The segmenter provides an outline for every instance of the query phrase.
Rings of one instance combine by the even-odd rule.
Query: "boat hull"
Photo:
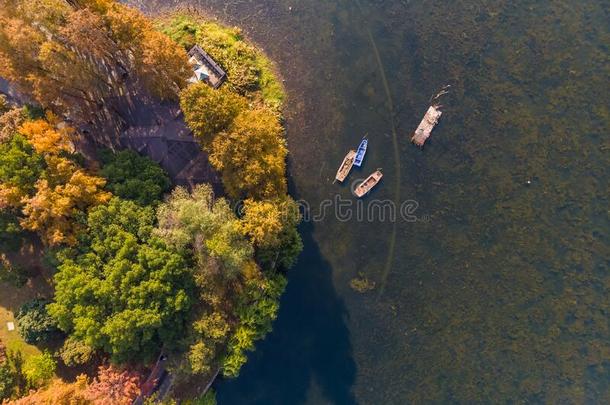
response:
[[[342,162],[336,174],[335,181],[343,182],[350,172],[354,164],[354,160],[357,153],[353,150],[350,150],[345,157]]]
[[[360,144],[356,153],[356,156],[354,162],[354,166],[359,167],[361,166],[365,157],[368,145],[368,141],[367,139],[363,139]]]
[[[359,198],[361,198],[370,192],[381,180],[383,176],[382,172],[379,169],[369,176],[354,190],[354,194]]]

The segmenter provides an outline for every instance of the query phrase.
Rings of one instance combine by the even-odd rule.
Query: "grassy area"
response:
[[[30,356],[40,354],[40,350],[35,346],[26,343],[21,337],[18,331],[18,324],[14,317],[21,305],[26,302],[39,297],[52,297],[52,288],[49,280],[42,274],[33,278],[24,286],[20,288],[14,286],[8,283],[0,283],[0,339],[8,349],[14,351],[18,350],[23,353],[24,359]],[[8,331],[7,322],[13,322],[16,328],[12,331]]]
[[[279,111],[285,99],[285,92],[271,60],[261,51],[244,38],[240,29],[236,27],[227,27],[208,20],[200,16],[180,13],[157,19],[157,28],[188,50],[195,44],[199,44],[208,53],[226,70],[228,78],[227,84],[235,91],[256,101],[260,101],[274,110]]]

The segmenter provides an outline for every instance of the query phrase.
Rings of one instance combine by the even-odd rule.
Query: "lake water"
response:
[[[326,0],[210,0],[190,3],[226,22],[238,25],[278,63],[290,97],[286,112],[293,194],[309,203],[312,214],[319,214],[322,201],[330,201],[324,217],[302,225],[305,249],[297,267],[290,272],[289,283],[273,333],[258,345],[238,379],[217,382],[219,404],[574,403],[610,403],[610,242],[609,238],[610,144],[610,1],[594,0],[476,0]],[[369,133],[369,151],[363,168],[352,173],[347,184],[381,167],[386,177],[362,207],[374,200],[387,200],[409,212],[393,221],[335,215],[333,208],[355,202],[348,187],[330,184],[347,149],[355,148],[364,133]],[[445,114],[423,151],[410,144],[409,138],[429,105],[429,99],[448,83],[452,91],[441,99]],[[352,290],[349,282],[360,273],[377,284],[374,290],[362,294]],[[186,2],[146,2],[151,10]]]

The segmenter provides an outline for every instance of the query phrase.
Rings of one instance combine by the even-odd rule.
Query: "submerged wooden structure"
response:
[[[421,147],[423,146],[426,141],[429,137],[432,131],[437,124],[442,114],[442,111],[440,111],[440,106],[432,105],[427,111],[424,117],[415,131],[411,139],[413,143]]]
[[[371,189],[377,185],[383,176],[383,175],[380,169],[379,169],[367,177],[354,191],[355,195],[360,198],[367,194]]]
[[[354,150],[350,150],[345,157],[342,162],[336,174],[335,181],[343,182],[350,172],[354,164],[356,153]]]

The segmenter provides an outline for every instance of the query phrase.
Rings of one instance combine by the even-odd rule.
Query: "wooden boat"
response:
[[[373,173],[362,183],[353,191],[355,195],[360,198],[367,194],[370,190],[378,184],[381,179],[382,179],[383,175],[380,168]]]
[[[356,153],[354,150],[350,150],[345,157],[342,162],[336,174],[335,181],[343,182],[350,172],[353,166]]]
[[[356,157],[354,160],[354,166],[359,167],[362,165],[362,161],[364,160],[364,155],[366,155],[366,148],[368,147],[369,143],[368,139],[366,139],[366,134],[365,136],[360,143],[360,146],[358,146],[358,150],[356,152]]]
[[[411,141],[418,146],[422,147],[430,135],[433,129],[437,124],[442,113],[439,106],[434,105],[430,106],[421,122],[412,136]]]

